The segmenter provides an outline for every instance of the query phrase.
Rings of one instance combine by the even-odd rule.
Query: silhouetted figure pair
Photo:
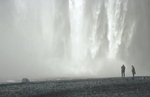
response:
[[[125,68],[126,68],[123,64],[121,67],[121,71],[122,77],[125,77]]]
[[[125,68],[124,63],[121,67],[121,73],[122,77],[125,77],[125,72],[126,66]],[[131,69],[133,77],[133,79],[135,74],[136,74],[135,68],[132,64],[132,71]]]
[[[136,74],[134,66],[132,64],[132,71],[133,79],[135,74]]]

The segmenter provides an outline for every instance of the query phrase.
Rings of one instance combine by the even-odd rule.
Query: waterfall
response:
[[[94,15],[94,23],[92,32],[90,40],[90,49],[92,57],[92,59],[94,59],[99,50],[100,46],[100,42],[102,41],[98,41],[97,37],[98,39],[97,34],[98,33],[97,30],[99,25],[98,24],[99,20],[98,22],[98,17],[100,13],[101,6],[101,2],[99,0],[98,4],[95,9],[94,13],[93,17]],[[102,33],[102,32],[101,31],[101,33]]]
[[[84,57],[84,48],[85,50],[84,44],[83,37],[84,39],[82,32],[83,34],[83,28],[82,30],[83,26],[84,12],[84,4],[85,0],[69,0],[69,6],[70,16],[71,32],[71,44],[72,58],[76,60],[77,59],[83,59]]]
[[[35,71],[35,74],[40,75],[51,76],[55,77],[56,76],[60,77],[65,76],[91,76],[96,75],[97,77],[101,77],[115,75],[113,76],[121,75],[118,73],[120,70],[120,65],[125,64],[129,59],[134,48],[133,43],[137,48],[139,43],[134,44],[134,40],[135,34],[138,35],[140,33],[135,33],[137,25],[138,21],[135,19],[139,19],[141,15],[137,18],[135,14],[140,14],[136,13],[137,7],[133,7],[137,4],[137,2],[128,0],[32,0],[28,1],[24,0],[20,0],[18,1],[6,1],[1,4],[1,8],[3,8],[1,18],[1,32],[6,35],[0,39],[6,39],[2,46],[3,51],[8,49],[8,52],[7,56],[11,63],[20,66],[20,70],[26,72],[30,68],[30,72]],[[11,56],[17,56],[12,59],[11,60]],[[106,72],[107,68],[111,74]],[[149,25],[148,21],[146,25]],[[146,17],[144,13],[143,16]],[[31,67],[34,66],[34,68]]]
[[[108,29],[107,36],[109,43],[109,48],[108,57],[111,58],[115,58],[122,40],[122,34],[124,33],[125,19],[126,15],[127,7],[128,0],[106,0],[106,9],[107,13]]]

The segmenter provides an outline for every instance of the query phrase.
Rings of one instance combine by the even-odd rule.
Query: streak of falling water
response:
[[[107,14],[108,28],[107,36],[109,43],[109,48],[108,57],[111,58],[115,58],[118,51],[119,46],[121,43],[122,35],[124,31],[125,22],[125,18],[127,9],[127,6],[128,0],[107,0],[106,3]]]
[[[83,23],[83,19],[84,15],[83,17],[84,4],[84,0],[69,0],[69,8],[70,14],[71,30],[71,43],[72,51],[71,49],[72,53],[72,58],[76,60],[77,59],[83,59],[84,55],[84,46],[82,33],[83,29],[82,30]]]
[[[96,38],[98,38],[96,34],[97,34],[97,30],[99,25],[98,24],[98,17],[100,13],[101,2],[99,0],[98,6],[96,6],[94,14],[94,22],[92,34],[90,40],[90,50],[92,57],[92,59],[94,59],[99,50],[100,46],[100,42],[102,41],[97,41],[98,39]]]

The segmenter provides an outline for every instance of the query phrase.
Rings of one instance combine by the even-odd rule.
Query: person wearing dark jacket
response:
[[[135,68],[132,64],[132,72],[133,78],[136,73]]]
[[[121,67],[121,71],[122,77],[125,77],[125,66],[123,64]]]

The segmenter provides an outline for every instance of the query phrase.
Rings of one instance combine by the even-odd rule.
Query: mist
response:
[[[131,65],[134,65],[138,76],[146,76],[150,75],[149,67],[150,59],[150,9],[150,0],[115,0],[117,1],[109,0],[32,0],[28,1],[24,0],[0,0],[0,74],[1,80],[7,80],[11,79],[16,80],[21,79],[26,77],[30,79],[51,78],[59,78],[66,77],[77,78],[81,77],[86,78],[97,77],[95,78],[110,77],[117,77],[121,76],[121,67],[123,63],[126,67],[126,75],[131,77]]]

